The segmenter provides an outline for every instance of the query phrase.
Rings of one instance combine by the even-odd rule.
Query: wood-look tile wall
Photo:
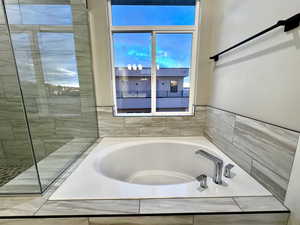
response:
[[[83,138],[94,141],[98,138],[97,115],[95,107],[95,98],[88,21],[88,13],[85,0],[62,0],[58,1],[44,0],[27,0],[25,1],[5,1],[7,8],[16,8],[9,11],[11,37],[15,56],[15,60],[12,51],[2,5],[0,5],[0,93],[0,166],[6,164],[3,168],[20,168],[19,173],[33,165],[31,146],[28,133],[19,85],[17,81],[17,70],[19,77],[33,144],[37,161],[41,160],[68,144],[74,139]],[[35,24],[28,25],[20,14],[22,4],[54,4],[59,3],[70,7],[71,17],[70,24],[54,25],[48,24],[39,25],[37,20]],[[56,78],[56,83],[62,78],[54,73],[49,75],[44,67],[57,67],[62,58],[76,60],[76,74],[71,76],[78,77],[79,87],[65,87],[63,78],[61,85],[50,84]],[[49,10],[44,15],[53,18],[53,11]],[[42,45],[40,40],[41,34],[49,34],[45,36]],[[53,34],[67,34],[57,38]],[[36,16],[35,9],[28,12]],[[70,36],[74,42],[74,48],[70,42]],[[69,65],[70,61],[60,63]],[[65,77],[69,76],[66,71]],[[69,160],[73,160],[72,155]],[[66,46],[67,41],[70,45]]]
[[[208,107],[206,125],[204,133],[215,144],[238,164],[249,173],[258,181],[273,193],[277,197],[283,201],[286,193],[290,175],[299,137],[300,134],[292,131],[240,116],[220,110]]]
[[[99,133],[100,137],[106,137],[111,136],[115,137],[146,136],[144,137],[151,136],[155,137],[160,136],[202,136],[205,124],[206,111],[206,107],[199,106],[195,108],[195,112],[194,116],[163,117],[117,117],[113,116],[113,107],[98,107],[98,121]]]
[[[97,128],[92,67],[91,51],[89,42],[88,13],[85,7],[85,3],[77,0],[68,1],[63,2],[67,5],[69,5],[72,12],[72,20],[70,25],[61,25],[57,26],[49,25],[24,25],[22,20],[19,24],[10,24],[14,50],[19,74],[30,127],[31,134],[35,151],[38,160],[42,159],[75,138],[98,138]],[[60,86],[53,85],[49,86],[49,77],[48,72],[43,69],[46,65],[56,65],[58,60],[63,56],[67,58],[75,56],[77,65],[76,69],[79,86],[76,90],[62,92]],[[45,36],[44,44],[41,44],[39,40],[41,34],[48,32],[55,34],[60,32],[70,34],[74,41],[74,49],[67,46],[64,48],[65,44],[71,39],[62,35],[59,39],[53,35]],[[55,4],[50,0],[37,1],[35,0],[28,0],[25,4]],[[13,38],[19,35],[26,35],[27,38]],[[36,82],[28,82],[28,77],[32,77]],[[12,6],[18,6],[18,4],[11,2]],[[24,2],[18,2],[21,6]],[[51,9],[48,14],[52,14]],[[18,12],[16,12],[16,17],[18,16]]]
[[[13,164],[21,164],[25,169],[33,164],[31,152],[31,146],[28,138],[28,134],[22,102],[21,94],[18,83],[17,76],[17,72],[13,56],[13,52],[10,44],[9,37],[8,28],[5,21],[4,9],[1,0],[0,2],[0,74],[0,164],[2,168],[10,163],[8,159],[14,159],[14,162],[10,162]]]

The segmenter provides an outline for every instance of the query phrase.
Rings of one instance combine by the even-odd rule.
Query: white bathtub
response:
[[[57,190],[50,198],[50,200],[85,199],[134,199],[159,198],[213,197],[250,196],[270,196],[271,194],[204,137],[182,137],[178,138],[104,138],[99,144]],[[197,149],[202,149],[220,158],[224,161],[224,165],[231,163],[236,166],[232,169],[233,177],[230,179],[223,177],[223,185],[216,185],[212,180],[214,165],[211,161],[195,153]],[[205,173],[208,177],[208,188],[204,190],[199,187],[199,182],[194,178]]]

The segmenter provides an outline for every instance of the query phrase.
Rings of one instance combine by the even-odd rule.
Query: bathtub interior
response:
[[[52,195],[49,200],[72,200],[95,199],[142,199],[167,198],[221,197],[260,196],[271,196],[272,194],[263,187],[249,175],[204,137],[182,137],[178,138],[105,138],[96,146],[76,169]],[[223,185],[217,185],[211,180],[214,173],[214,163],[200,155],[194,154],[197,149],[202,149],[218,157],[224,161],[224,165],[230,163],[235,165],[232,171],[234,176],[231,179],[223,177]],[[204,190],[199,187],[199,183],[195,178],[203,173],[208,176],[208,188]]]
[[[169,142],[161,142],[157,143],[153,143],[137,144],[124,148],[120,151],[116,150],[96,160],[95,165],[96,170],[108,177],[125,182],[138,184],[157,185],[161,185],[185,183],[194,181],[196,177],[202,174],[212,177],[214,170],[214,163],[206,159],[202,156],[194,154],[196,150],[202,149],[221,158],[221,157],[206,148],[191,144],[181,144]]]

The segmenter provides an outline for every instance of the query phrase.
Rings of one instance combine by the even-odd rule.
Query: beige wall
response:
[[[211,0],[202,0],[200,6],[200,18],[199,31],[197,60],[196,75],[195,98],[195,105],[207,105],[208,101],[209,93],[209,84],[210,78],[212,71],[212,67],[213,63],[209,60],[210,54],[210,49],[211,37],[212,27],[211,25],[213,16],[212,13],[213,13],[212,4]]]
[[[109,106],[113,105],[113,95],[111,75],[110,47],[109,32],[109,25],[107,13],[107,0],[88,0],[89,13],[90,17],[90,24],[91,40],[93,57],[96,94],[97,102],[97,106]],[[200,23],[201,31],[199,36],[198,55],[199,62],[196,74],[196,79],[195,104],[200,105],[204,105],[207,103],[208,93],[208,86],[207,84],[209,76],[209,69],[211,68],[209,58],[209,47],[208,43],[210,39],[210,28],[209,24],[210,12],[211,11],[207,0],[201,4],[201,16]]]
[[[96,96],[96,100],[97,106],[113,106],[113,101],[111,73],[110,48],[109,49],[110,43],[107,9],[107,0],[88,0],[89,15],[90,21],[91,43],[92,47],[93,63],[94,76],[95,82]]]
[[[209,104],[224,109],[272,123],[293,129],[300,130],[300,106],[299,102],[300,66],[300,30],[299,28],[289,33],[284,33],[282,29],[278,29],[238,50],[233,52],[220,60],[214,68],[214,72],[211,78],[211,88]],[[290,17],[300,11],[300,0],[289,0],[288,3],[281,0],[213,0],[214,4],[214,13],[212,51],[214,53],[224,49],[276,23],[278,20]]]

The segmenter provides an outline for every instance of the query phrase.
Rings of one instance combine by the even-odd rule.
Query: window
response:
[[[135,26],[142,25],[140,26],[147,25],[157,26],[164,25],[194,25],[195,21],[195,6],[186,5],[182,6],[165,5],[163,6],[157,5],[155,6],[151,5],[112,5],[112,25],[117,26]],[[176,14],[176,17],[172,16]]]
[[[49,85],[49,87],[55,86],[56,87],[60,86],[65,88],[75,89],[79,87],[79,80],[77,68],[77,62],[75,52],[74,33],[67,33],[59,32],[61,33],[53,32],[38,32],[38,42],[40,51],[42,67],[44,76],[45,83]]]
[[[116,102],[118,113],[151,113],[151,68],[152,62],[151,51],[152,53],[151,44],[151,33],[113,33],[114,57],[114,72],[117,102]]]
[[[157,115],[188,115],[192,114],[193,107],[193,82],[195,74],[195,53],[198,28],[198,23],[199,1],[187,0],[111,0],[109,4],[111,8],[110,10],[113,72],[115,101],[115,113],[120,116]]]
[[[170,92],[173,93],[177,93],[178,91],[178,82],[176,81],[170,81]]]

